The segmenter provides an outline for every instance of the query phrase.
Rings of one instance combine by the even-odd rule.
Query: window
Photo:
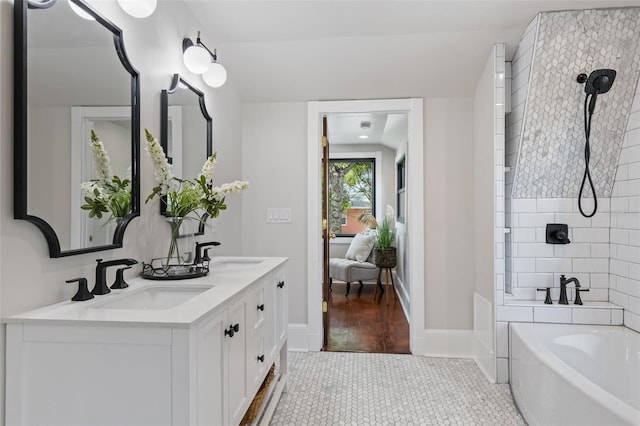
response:
[[[366,213],[373,214],[375,210],[375,158],[346,158],[342,159],[329,159],[329,220],[330,232],[340,236],[352,236],[362,231],[365,226],[357,220],[361,215]]]
[[[405,222],[406,202],[406,161],[405,157],[401,157],[403,158],[397,163],[397,204],[396,208],[397,214],[397,221],[403,223]]]

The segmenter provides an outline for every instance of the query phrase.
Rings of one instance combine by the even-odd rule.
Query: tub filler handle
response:
[[[551,288],[549,287],[545,288],[537,288],[537,291],[546,291],[546,293],[544,303],[547,304],[553,304],[551,297],[551,293],[550,292]]]
[[[590,290],[588,289],[576,288],[574,304],[577,305],[583,305],[583,303],[580,296],[580,292],[587,292]]]

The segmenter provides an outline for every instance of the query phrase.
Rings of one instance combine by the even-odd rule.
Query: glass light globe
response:
[[[194,45],[187,48],[184,52],[183,57],[184,63],[187,69],[192,72],[197,74],[201,74],[205,72],[209,67],[211,63],[211,57],[207,50],[199,46]]]
[[[157,4],[157,0],[117,0],[121,8],[128,14],[136,18],[145,18],[151,15],[155,11]]]
[[[215,88],[222,86],[225,82],[227,77],[227,73],[225,69],[221,64],[215,62],[210,65],[209,69],[202,75],[203,79],[208,86]]]
[[[68,2],[72,10],[79,16],[84,19],[89,20],[95,20],[95,18],[77,5],[71,1]]]

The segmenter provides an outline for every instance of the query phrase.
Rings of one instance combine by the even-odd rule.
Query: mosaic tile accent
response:
[[[584,86],[576,82],[577,75],[601,68],[614,68],[618,73],[611,90],[606,94],[599,96],[593,120],[591,136],[591,155],[592,175],[599,197],[610,197],[621,147],[640,68],[640,8],[624,8],[620,9],[600,9],[544,13],[540,15],[522,136],[513,188],[513,198],[569,198],[577,196],[584,171],[584,131],[583,118]]]
[[[526,424],[515,408],[508,385],[489,384],[472,359],[433,358],[405,355],[350,353],[310,352],[306,353],[290,353],[288,392],[282,395],[271,422],[272,425],[522,425]]]

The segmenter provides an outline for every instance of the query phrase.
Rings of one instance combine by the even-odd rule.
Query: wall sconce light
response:
[[[195,45],[190,38],[183,38],[183,60],[186,67],[189,71],[198,74],[202,74],[203,79],[208,86],[216,88],[222,86],[225,82],[227,77],[227,73],[224,67],[217,62],[217,55],[216,48],[212,51],[201,42],[200,35],[199,30]]]
[[[123,10],[128,14],[133,17],[138,18],[145,18],[151,15],[155,11],[157,4],[157,0],[117,0],[118,3]]]

